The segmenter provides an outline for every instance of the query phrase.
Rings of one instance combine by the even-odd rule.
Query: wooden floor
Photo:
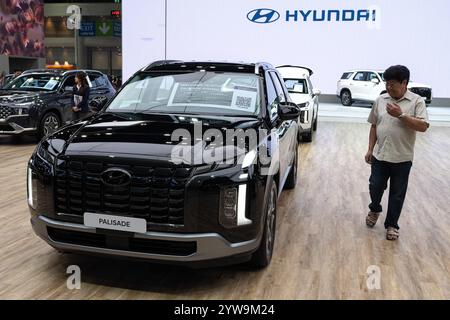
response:
[[[427,134],[419,136],[416,148],[416,157],[410,180],[410,185],[400,223],[401,235],[399,242],[387,242],[382,224],[369,231],[364,223],[368,202],[368,180],[370,169],[362,160],[367,147],[368,125],[358,124],[321,122],[314,143],[301,145],[300,172],[297,188],[282,195],[279,204],[276,246],[272,264],[263,271],[255,272],[244,266],[197,270],[153,265],[145,263],[59,254],[34,235],[30,227],[26,201],[26,163],[34,148],[32,141],[0,138],[0,298],[5,299],[450,299],[450,128],[431,128]],[[80,290],[69,291],[66,286],[66,268],[70,265],[79,265],[82,271],[82,286]],[[369,290],[366,285],[368,266],[377,265],[381,271],[381,290]]]

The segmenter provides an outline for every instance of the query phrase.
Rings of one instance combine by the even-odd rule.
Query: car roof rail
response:
[[[183,61],[179,60],[159,60],[151,63],[142,69],[141,71],[148,71],[157,67],[163,66],[176,63],[183,63]]]
[[[240,72],[260,74],[260,68],[267,69],[275,69],[270,63],[264,62],[253,63],[239,62],[217,61],[193,61],[171,60],[161,60],[153,62],[141,70],[142,72],[147,71],[174,71],[179,70],[194,71],[206,69],[211,70],[215,70],[225,72]]]
[[[314,74],[313,70],[307,67],[302,66],[290,65],[283,65],[281,66],[276,67],[279,68],[299,68],[304,69],[308,71],[310,76],[312,76]]]
[[[61,70],[55,69],[30,69],[25,71],[20,75],[24,75],[32,73],[61,73]]]

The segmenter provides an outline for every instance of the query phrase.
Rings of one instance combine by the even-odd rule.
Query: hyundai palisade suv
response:
[[[284,66],[277,67],[277,69],[283,77],[287,88],[292,99],[301,109],[302,115],[299,120],[299,124],[301,129],[299,137],[302,137],[304,142],[312,142],[314,130],[317,132],[318,114],[320,90],[315,90],[310,77],[313,75],[313,71],[309,68],[297,66],[286,65]]]
[[[33,70],[25,72],[20,76],[6,84],[0,91],[0,135],[17,135],[29,133],[34,134],[39,138],[51,133],[72,120],[72,108],[74,104],[72,100],[72,90],[75,83],[75,75],[80,70],[63,71],[65,70]],[[83,70],[87,75],[88,82],[91,87],[90,100],[97,100],[103,97],[109,99],[113,97],[116,91],[109,81],[107,76],[97,71]]]
[[[256,267],[266,267],[271,259],[274,245],[278,197],[283,189],[295,187],[297,174],[298,118],[301,110],[291,101],[281,76],[269,63],[256,64],[170,61],[157,61],[133,75],[115,97],[97,114],[61,129],[42,140],[33,154],[28,167],[28,202],[32,217],[31,222],[36,234],[52,246],[63,252],[76,252],[144,259],[157,262],[186,264],[195,267],[205,265],[235,263],[251,260]]]
[[[341,102],[345,106],[351,106],[355,101],[368,102],[374,102],[380,94],[386,93],[384,75],[384,71],[363,70],[344,72],[337,84],[337,95]],[[423,97],[427,105],[432,102],[432,89],[430,86],[417,83],[410,81],[408,85],[409,90]]]

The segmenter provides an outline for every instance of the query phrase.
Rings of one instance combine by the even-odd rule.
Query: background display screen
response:
[[[340,1],[322,0],[310,1],[276,0],[259,1],[253,0],[231,0],[227,1],[213,0],[172,0],[168,1],[160,0],[123,0],[124,46],[124,79],[152,61],[163,59],[244,61],[248,62],[267,61],[276,66],[288,64],[306,66],[314,70],[313,81],[316,88],[327,94],[336,94],[336,83],[346,71],[359,69],[384,70],[391,65],[402,64],[410,68],[412,81],[432,86],[434,97],[450,98],[450,58],[450,38],[447,34],[450,30],[450,2],[446,0],[431,0],[426,2],[419,0],[356,0]]]
[[[0,0],[0,54],[15,56],[36,57],[42,58],[45,57],[44,38],[44,7],[43,0]]]

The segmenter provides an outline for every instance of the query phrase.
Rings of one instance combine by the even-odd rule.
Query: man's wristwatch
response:
[[[399,116],[397,117],[400,119],[402,119],[406,117],[408,115],[405,113],[403,113]]]

